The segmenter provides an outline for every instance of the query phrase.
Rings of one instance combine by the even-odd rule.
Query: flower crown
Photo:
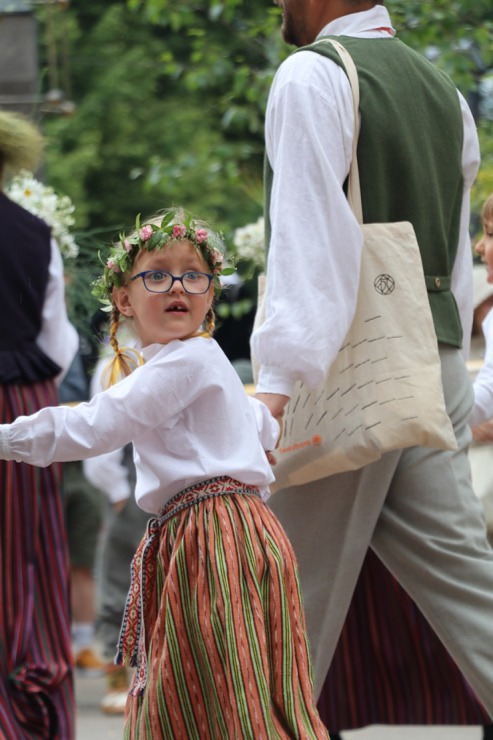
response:
[[[168,242],[186,240],[192,243],[204,258],[214,278],[213,282],[216,294],[221,292],[220,275],[233,274],[234,268],[222,268],[223,260],[224,244],[220,235],[207,228],[204,223],[195,219],[182,209],[169,209],[162,218],[152,219],[142,226],[140,222],[140,213],[136,219],[135,229],[130,235],[120,234],[119,242],[112,247],[104,268],[103,275],[93,283],[93,293],[101,302],[111,306],[113,287],[121,287],[132,268],[136,258],[141,250],[153,251],[163,248]]]

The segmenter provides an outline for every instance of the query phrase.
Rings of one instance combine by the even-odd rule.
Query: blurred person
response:
[[[483,358],[471,366],[472,371],[479,370],[474,378],[474,404],[470,420],[475,445],[471,448],[473,480],[476,484],[476,490],[483,503],[488,526],[493,530],[493,487],[491,477],[491,442],[493,442],[493,308],[493,192],[486,200],[483,206],[481,216],[483,235],[476,245],[475,250],[484,266],[478,266],[475,276],[475,289],[479,297],[475,313],[475,324]]]
[[[65,504],[70,565],[71,601],[71,632],[75,666],[83,675],[92,676],[101,674],[106,666],[98,654],[95,643],[96,615],[96,584],[95,571],[99,540],[103,522],[104,506],[104,499],[100,491],[86,479],[80,460],[62,463],[63,475],[63,488]],[[63,404],[75,404],[88,400],[89,392],[87,375],[81,354],[78,351],[59,388],[59,401]]]
[[[61,486],[61,467],[56,463],[42,469],[23,462],[0,461],[0,592],[2,596],[0,608],[0,736],[8,740],[70,740],[74,735],[73,659],[71,650],[69,600],[69,564]],[[77,333],[68,320],[65,305],[62,257],[48,225],[0,192],[0,243],[2,302],[0,317],[0,423],[7,423],[58,402],[57,386],[71,363],[78,346]],[[0,110],[0,185],[24,169],[35,170],[41,157],[43,138],[34,125],[22,116]]]
[[[474,427],[489,420],[493,417],[493,312],[491,308],[486,314],[481,324],[485,342],[485,354],[484,361],[474,382],[474,404],[469,423]],[[475,250],[485,267],[487,284],[493,285],[493,192],[485,202],[482,209],[482,221],[483,235],[476,245]]]
[[[493,421],[490,419],[472,427],[473,438],[469,450],[473,487],[484,508],[486,522],[490,539],[493,533]],[[474,311],[470,358],[468,362],[468,367],[473,383],[484,363],[485,353],[485,337],[483,331],[483,324],[493,305],[493,283],[487,280],[487,273],[483,264],[475,264],[473,269]]]
[[[83,461],[83,472],[90,483],[105,495],[110,506],[101,545],[101,563],[97,617],[97,635],[102,647],[103,658],[106,663],[106,692],[101,701],[101,710],[108,714],[124,714],[130,682],[129,670],[126,666],[113,665],[127,596],[130,585],[130,568],[132,559],[145,532],[149,515],[137,506],[134,495],[136,473],[132,455],[132,446],[128,445],[124,448],[88,459]],[[91,398],[104,389],[103,378],[112,350],[107,343],[103,345],[100,358],[92,374],[89,391]],[[125,327],[119,327],[118,340],[121,345],[136,346],[137,338]]]

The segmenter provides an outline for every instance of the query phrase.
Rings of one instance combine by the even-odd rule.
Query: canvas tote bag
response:
[[[455,450],[457,445],[451,422],[445,409],[437,341],[427,294],[421,258],[413,226],[408,222],[363,224],[358,165],[356,156],[359,107],[359,86],[357,72],[351,56],[340,43],[332,41],[346,66],[353,93],[355,132],[348,195],[350,205],[363,230],[364,242],[356,312],[347,336],[323,383],[312,389],[298,381],[285,411],[283,432],[276,454],[278,462],[274,469],[276,480],[270,487],[273,492],[292,485],[307,483],[336,473],[357,469],[377,460],[387,451],[416,446]],[[259,283],[259,299],[254,329],[265,320],[265,276],[261,276]]]

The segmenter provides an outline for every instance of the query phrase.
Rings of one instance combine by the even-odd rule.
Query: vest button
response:
[[[440,288],[441,284],[441,279],[438,277],[436,277],[434,281],[435,286],[436,288]]]

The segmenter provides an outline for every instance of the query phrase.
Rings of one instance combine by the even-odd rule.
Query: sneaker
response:
[[[112,666],[107,669],[107,692],[101,702],[100,707],[102,712],[108,714],[124,714],[126,704],[128,695],[129,683],[126,667]]]
[[[89,676],[94,676],[104,675],[106,664],[101,660],[98,657],[90,647],[88,647],[80,650],[75,656],[74,661],[76,669]]]

